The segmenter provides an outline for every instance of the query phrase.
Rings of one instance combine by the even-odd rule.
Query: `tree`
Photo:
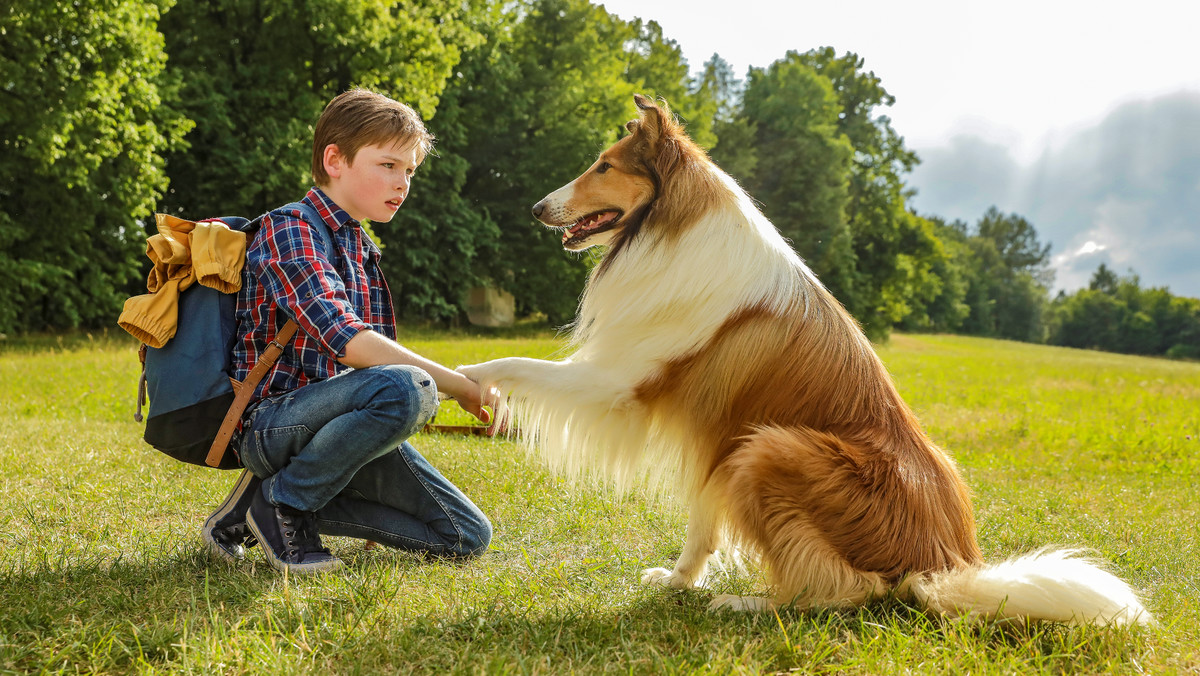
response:
[[[874,338],[884,337],[896,323],[924,328],[955,325],[962,319],[965,290],[959,271],[938,239],[933,223],[908,211],[904,176],[917,161],[885,117],[874,111],[895,101],[874,74],[863,70],[863,60],[852,52],[839,56],[831,47],[802,53],[792,51],[766,69],[751,69],[737,112],[727,119],[719,110],[714,127],[719,135],[712,157],[744,185],[825,284]],[[711,90],[722,103],[736,87],[727,64],[714,55],[701,78],[701,89]],[[928,312],[938,313],[936,324]]]
[[[911,311],[896,324],[897,328],[910,331],[957,332],[971,312],[966,300],[970,282],[966,263],[970,254],[965,237],[954,225],[947,225],[941,218],[914,216],[920,226],[927,231],[924,238],[932,249],[929,255],[918,259],[928,266],[921,275],[909,275],[925,283],[914,288],[906,299]]]
[[[751,68],[739,116],[742,129],[753,129],[754,162],[752,172],[741,178],[749,193],[762,202],[763,210],[832,293],[847,307],[856,306],[858,275],[845,210],[848,197],[847,177],[852,148],[845,136],[836,131],[840,109],[830,81],[803,63],[794,52],[764,69]],[[718,149],[726,148],[726,139],[719,140]]]
[[[1120,281],[1118,275],[1105,264],[1101,264],[1090,280],[1088,288],[1092,290],[1099,291],[1111,295],[1116,295]]]
[[[966,246],[952,248],[967,287],[963,301],[969,308],[969,313],[962,321],[961,330],[968,334],[998,337],[1031,342],[1046,341],[1047,325],[1047,295],[1054,273],[1048,266],[1049,246],[1039,243],[1034,225],[1018,214],[1004,214],[992,206],[972,228],[959,221],[941,232],[942,238],[954,238]]]
[[[1118,343],[1118,332],[1127,308],[1115,297],[1097,290],[1083,289],[1070,296],[1063,296],[1056,300],[1054,328],[1049,340],[1053,344],[1071,347],[1113,350]]]
[[[166,55],[155,23],[169,3],[149,0],[113,0],[103,3],[46,3],[39,0],[12,0],[0,14],[0,149],[0,332],[104,326],[114,321],[125,298],[136,292],[145,237],[136,220],[150,215],[155,201],[168,188],[161,155],[179,146],[190,123],[171,107],[172,87],[162,76]]]
[[[559,235],[541,226],[532,216],[529,209],[546,194],[576,177],[593,162],[599,151],[616,140],[635,113],[631,98],[635,92],[666,96],[675,105],[689,111],[686,67],[676,44],[663,38],[657,23],[626,22],[585,0],[531,0],[516,4],[487,30],[487,39],[480,48],[467,54],[444,98],[439,116],[454,106],[457,119],[473,121],[454,150],[468,165],[462,192],[471,196],[472,205],[500,228],[494,255],[480,261],[475,271],[491,285],[513,292],[521,314],[542,313],[553,323],[565,323],[573,317],[593,256],[564,253]],[[706,128],[693,112],[692,127]]]
[[[1053,304],[1053,318],[1049,340],[1055,344],[1137,354],[1151,354],[1175,357],[1200,358],[1200,300],[1172,296],[1166,288],[1142,289],[1139,276],[1131,271],[1127,276],[1119,276],[1105,264],[1101,264],[1090,280],[1088,287],[1070,295],[1061,292]]]
[[[1002,264],[1007,270],[1027,272],[1047,289],[1053,282],[1054,276],[1053,271],[1049,266],[1049,253],[1051,246],[1049,242],[1043,245],[1039,242],[1036,230],[1030,222],[1018,214],[1003,214],[993,205],[981,218],[976,227],[978,236],[994,241]]]
[[[946,270],[945,253],[928,223],[909,212],[906,202],[911,192],[903,180],[917,162],[916,155],[904,147],[903,139],[891,126],[889,118],[876,112],[896,101],[873,72],[864,70],[864,59],[853,53],[838,54],[831,46],[800,53],[788,53],[788,58],[808,66],[830,81],[839,109],[836,131],[847,139],[853,151],[848,169],[848,187],[845,216],[850,233],[857,287],[846,305],[870,335],[882,336],[913,312],[919,312],[938,294],[943,282],[933,270]],[[922,325],[930,320],[919,316],[912,321]]]
[[[697,96],[712,102],[713,128],[717,141],[710,151],[710,158],[727,173],[739,181],[745,181],[754,175],[757,166],[756,125],[748,116],[740,114],[744,89],[743,82],[735,77],[731,65],[715,53],[704,65],[704,69],[696,83]]]
[[[482,41],[476,25],[487,6],[484,0],[420,0],[399,5],[381,0],[304,0],[294,3],[265,3],[258,0],[212,0],[181,3],[165,15],[162,23],[174,72],[183,83],[183,109],[197,122],[186,151],[169,155],[168,170],[174,187],[159,209],[194,218],[233,213],[252,216],[300,197],[311,183],[312,132],[325,103],[353,86],[364,86],[411,105],[426,119],[433,117],[442,93],[463,52]],[[465,168],[456,160],[440,161],[435,153],[420,171],[409,203],[391,222],[368,224],[385,249],[381,264],[391,283],[399,315],[439,318],[454,314],[461,285],[470,283],[474,258],[490,239],[487,221],[467,208],[460,192]],[[460,122],[444,117],[446,134],[454,135]]]
[[[691,81],[688,64],[678,43],[664,36],[660,25],[653,21],[646,22],[638,17],[627,24],[634,37],[624,42],[623,49],[627,60],[623,77],[640,93],[667,101],[673,114],[684,124],[690,137],[701,147],[711,148],[716,142],[713,126],[717,103],[706,90]]]
[[[187,139],[191,148],[169,156],[168,170],[175,187],[163,207],[194,218],[224,213],[256,214],[296,198],[310,183],[312,128],[327,101],[355,85],[371,88],[412,105],[424,118],[432,115],[462,48],[480,39],[459,20],[468,4],[446,0],[423,0],[400,7],[381,0],[306,0],[296,3],[264,3],[257,0],[211,0],[182,3],[165,14],[162,23],[173,72],[183,81],[181,106],[197,125]]]

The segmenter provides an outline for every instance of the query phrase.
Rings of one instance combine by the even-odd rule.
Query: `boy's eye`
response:
[[[394,167],[394,163],[381,163],[383,167],[390,170]]]
[[[603,162],[597,166],[596,172],[600,174],[606,173],[613,166],[607,162]]]

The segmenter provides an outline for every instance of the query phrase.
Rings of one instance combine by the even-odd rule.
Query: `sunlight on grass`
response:
[[[956,457],[974,491],[981,545],[991,559],[1052,544],[1088,547],[1144,594],[1161,625],[1144,631],[1054,625],[974,625],[932,618],[893,599],[855,610],[749,615],[705,611],[714,593],[762,594],[762,576],[754,570],[714,575],[709,590],[685,594],[638,585],[641,568],[670,564],[684,541],[683,508],[667,499],[570,484],[547,472],[512,441],[436,434],[419,435],[413,443],[487,511],[496,529],[491,552],[470,562],[427,561],[336,537],[328,543],[348,564],[343,572],[307,579],[285,578],[268,568],[254,549],[245,564],[231,567],[207,561],[200,547],[198,528],[236,476],[174,463],[146,448],[132,417],[138,363],[131,342],[115,335],[0,342],[0,665],[2,672],[341,673],[777,673],[1100,673],[1176,673],[1200,670],[1200,568],[1197,557],[1200,450],[1200,365],[1195,364],[957,337],[900,335],[878,350],[932,437]],[[412,332],[404,340],[417,351],[450,365],[510,355],[545,357],[560,353],[562,338],[536,331],[483,338],[463,333]],[[465,425],[471,418],[447,402],[437,421]]]

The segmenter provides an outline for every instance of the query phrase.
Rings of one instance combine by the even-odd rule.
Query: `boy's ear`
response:
[[[339,178],[342,171],[347,163],[337,144],[328,144],[323,151],[323,165],[326,172],[330,178]]]

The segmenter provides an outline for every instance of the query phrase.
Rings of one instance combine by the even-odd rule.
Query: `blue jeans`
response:
[[[432,417],[438,406],[436,385],[428,374],[416,367],[387,365],[349,371],[282,395],[263,399],[250,410],[232,443],[245,467],[263,480],[269,502],[316,513],[320,533],[373,540],[392,547],[449,556],[468,556],[484,553],[491,539],[491,525],[484,513],[406,441]]]

